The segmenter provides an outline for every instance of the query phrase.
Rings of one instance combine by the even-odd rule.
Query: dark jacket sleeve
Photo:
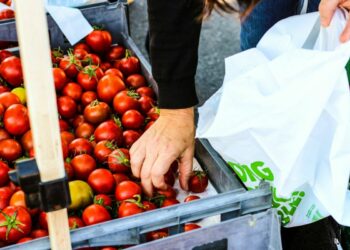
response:
[[[172,109],[192,107],[198,103],[195,87],[195,76],[198,58],[198,48],[201,25],[201,23],[198,19],[203,9],[204,0],[148,0],[148,7],[150,30],[150,55],[153,75],[159,86],[159,107]]]

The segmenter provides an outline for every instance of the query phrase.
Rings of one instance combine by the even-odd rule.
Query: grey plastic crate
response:
[[[229,220],[244,215],[265,211],[271,207],[271,195],[270,186],[263,184],[259,190],[247,191],[222,159],[213,149],[206,140],[197,140],[195,156],[200,165],[207,171],[211,182],[219,194],[191,202],[144,213],[130,217],[118,219],[95,225],[71,231],[72,244],[74,248],[106,246],[111,245],[130,245],[143,243],[145,233],[164,228],[170,228],[171,235],[182,232],[182,224],[215,215],[221,215],[221,221]],[[103,24],[112,34],[114,43],[119,43],[130,49],[140,60],[142,71],[150,85],[157,91],[157,85],[151,74],[151,67],[129,35],[126,14],[126,7],[122,2],[112,3],[104,3],[80,8],[87,19],[91,24]],[[19,250],[26,249],[45,250],[50,248],[49,238],[45,237],[25,243],[2,248],[6,250]],[[52,47],[66,48],[70,46],[55,23],[48,17]],[[11,28],[15,24],[10,21],[0,22],[0,41],[5,37],[16,38]],[[7,31],[6,35],[3,31]]]

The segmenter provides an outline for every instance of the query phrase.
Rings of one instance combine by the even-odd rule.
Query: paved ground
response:
[[[232,15],[224,17],[215,13],[210,19],[203,24],[199,52],[199,62],[197,72],[197,90],[200,101],[202,103],[216,91],[221,86],[224,75],[224,58],[238,52],[239,50],[239,24]],[[147,10],[147,0],[137,0],[130,6],[130,18],[131,22],[130,27],[131,31],[131,35],[139,47],[145,55],[147,54],[144,47],[144,42],[148,27]]]

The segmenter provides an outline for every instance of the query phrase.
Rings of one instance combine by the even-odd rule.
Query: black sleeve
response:
[[[148,0],[148,7],[150,31],[150,55],[153,75],[159,86],[159,107],[172,109],[192,107],[198,103],[195,87],[195,76],[198,58],[198,48],[201,24],[198,17],[202,14],[204,0]]]

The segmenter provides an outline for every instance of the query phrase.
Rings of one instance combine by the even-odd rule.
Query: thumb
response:
[[[193,165],[194,150],[194,146],[189,147],[191,148],[187,148],[182,156],[179,160],[179,176],[180,184],[181,188],[187,191],[188,191],[188,183],[192,173]]]

